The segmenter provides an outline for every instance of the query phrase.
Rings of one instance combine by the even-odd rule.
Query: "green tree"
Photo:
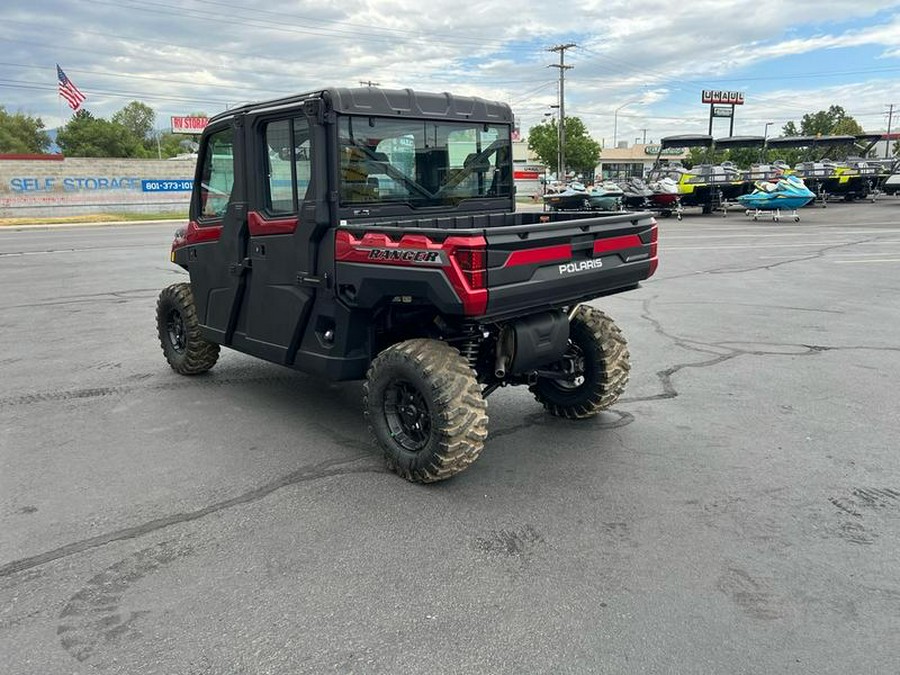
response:
[[[132,132],[121,124],[94,117],[89,111],[83,109],[78,111],[57,136],[57,143],[66,155],[85,157],[136,157],[147,156],[147,152]]]
[[[162,133],[159,138],[160,148],[160,153],[163,158],[170,158],[185,153],[189,153],[196,149],[197,143],[194,139],[200,137],[193,135]],[[156,153],[155,146],[152,153]]]
[[[801,120],[800,130],[802,135],[838,135],[842,133],[862,133],[861,127],[841,106],[833,105],[826,110],[821,110],[814,113],[805,114]]]
[[[51,141],[48,135],[44,130],[44,124],[41,118],[19,113],[11,114],[6,112],[3,106],[0,106],[0,153],[44,153],[48,150]]]
[[[693,147],[688,150],[688,155],[684,162],[685,167],[690,168],[699,164],[716,164],[720,163],[728,158],[728,153],[725,151],[711,151],[706,147]]]
[[[728,160],[732,162],[737,167],[743,169],[749,169],[751,165],[760,161],[760,148],[735,148],[728,151]]]
[[[565,117],[565,162],[567,170],[585,174],[593,174],[600,157],[601,145],[590,137],[584,124],[578,117]],[[550,167],[551,172],[558,173],[558,126],[556,118],[529,128],[528,147],[544,163]]]
[[[782,135],[786,137],[792,137],[801,135],[793,121],[789,121],[783,126],[782,131]]]
[[[153,140],[153,134],[155,127],[156,114],[154,110],[145,104],[136,100],[129,103],[125,107],[113,114],[110,122],[120,124],[129,130],[133,136],[142,142],[147,142]]]

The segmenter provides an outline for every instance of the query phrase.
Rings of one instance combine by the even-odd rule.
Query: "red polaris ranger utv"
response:
[[[194,375],[212,368],[223,346],[333,380],[364,379],[364,407],[367,421],[391,468],[409,481],[430,482],[451,477],[478,459],[487,435],[486,397],[500,386],[525,384],[551,414],[572,419],[589,417],[615,403],[628,380],[629,354],[619,329],[605,313],[579,303],[639,286],[657,267],[657,227],[650,214],[578,212],[515,212],[511,134],[513,116],[507,104],[477,98],[370,87],[325,90],[234,108],[211,119],[202,136],[188,226],[176,233],[170,259],[190,272],[190,281],[163,289],[157,306],[158,332],[167,361],[179,374]]]

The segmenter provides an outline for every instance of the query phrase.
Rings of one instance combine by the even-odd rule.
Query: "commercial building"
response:
[[[649,144],[636,144],[629,147],[604,148],[601,153],[601,158],[595,173],[596,179],[601,180],[624,178],[635,176],[644,177],[654,165],[659,155],[661,161],[682,161],[688,157],[688,151],[681,148],[666,148],[660,156],[660,144]]]

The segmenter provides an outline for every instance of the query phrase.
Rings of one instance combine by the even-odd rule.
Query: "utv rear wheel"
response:
[[[624,336],[611,318],[601,311],[581,305],[570,321],[569,351],[576,365],[577,377],[573,380],[560,380],[540,377],[530,388],[536,399],[553,415],[570,419],[588,418],[613,405],[624,390],[629,377],[630,357]]]
[[[377,356],[370,366],[364,386],[364,410],[370,428],[382,450],[389,468],[411,482],[428,483],[446,479],[464,470],[476,460],[481,453],[487,433],[486,405],[474,372],[457,350],[443,342],[427,339],[413,339],[393,345]]]
[[[201,336],[199,323],[189,283],[178,283],[165,288],[160,294],[157,305],[157,322],[159,339],[167,362],[177,372],[184,375],[194,375],[208,371],[217,361],[220,349],[218,344],[207,341]]]

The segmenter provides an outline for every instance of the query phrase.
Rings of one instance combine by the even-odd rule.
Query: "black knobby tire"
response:
[[[207,341],[201,335],[190,283],[177,283],[165,288],[160,294],[157,305],[157,323],[159,339],[167,362],[177,372],[184,375],[195,375],[208,371],[216,362],[219,356],[220,348],[218,344]]]
[[[456,349],[443,342],[427,339],[413,339],[391,346],[376,357],[369,368],[364,386],[364,410],[371,431],[383,451],[388,467],[409,481],[427,483],[444,480],[468,468],[480,456],[487,434],[486,404],[474,371]]]
[[[581,305],[570,320],[570,345],[583,363],[583,381],[576,383],[538,377],[537,382],[528,388],[552,415],[570,419],[584,419],[595,415],[614,404],[624,390],[629,378],[630,356],[625,339],[615,322],[602,311]]]

